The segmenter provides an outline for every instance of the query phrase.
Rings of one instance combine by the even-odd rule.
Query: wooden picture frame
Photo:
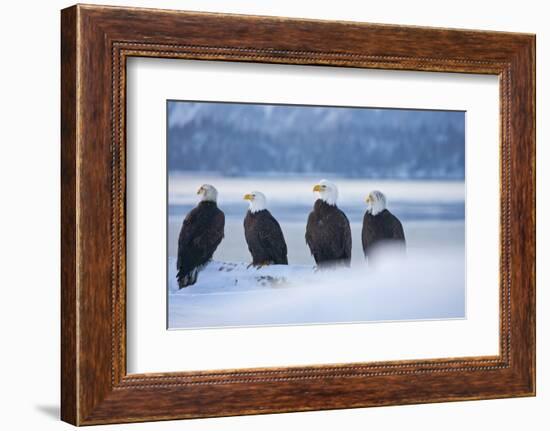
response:
[[[61,417],[66,422],[81,425],[360,407],[527,396],[535,395],[535,35],[523,34],[232,15],[79,5],[62,10],[61,41],[62,236]],[[501,159],[500,274],[500,355],[492,357],[469,357],[297,367],[128,375],[126,371],[125,198],[125,135],[126,59],[132,56],[351,67],[381,69],[491,74],[500,76]]]

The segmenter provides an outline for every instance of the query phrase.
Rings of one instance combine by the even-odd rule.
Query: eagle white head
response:
[[[373,215],[376,215],[386,209],[386,197],[382,192],[378,191],[373,191],[369,193],[366,199],[366,202],[368,206],[367,211]]]
[[[216,202],[217,200],[218,193],[217,189],[213,186],[209,184],[204,184],[198,189],[197,194],[202,196],[200,197],[201,201],[205,201]]]
[[[265,195],[261,192],[257,191],[253,191],[244,195],[243,199],[249,201],[249,210],[253,213],[266,209],[266,204],[267,200]]]
[[[337,186],[333,183],[324,179],[314,186],[313,191],[317,193],[320,199],[327,203],[327,204],[335,206],[337,202],[338,196],[338,190]]]

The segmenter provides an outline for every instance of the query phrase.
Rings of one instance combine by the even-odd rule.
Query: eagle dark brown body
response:
[[[244,228],[246,241],[250,252],[252,256],[252,264],[256,266],[272,264],[288,265],[287,254],[287,247],[283,233],[278,222],[267,209],[254,212],[248,210],[244,220]]]
[[[380,246],[387,245],[404,252],[406,244],[404,232],[402,225],[398,218],[393,215],[389,210],[385,209],[375,215],[368,211],[364,214],[362,232],[362,242],[364,254],[367,259],[372,258],[375,253],[380,249]]]
[[[178,244],[177,273],[177,278],[180,289],[196,283],[198,272],[212,257],[216,249],[224,237],[225,215],[217,206],[216,202],[210,201],[201,201],[185,218],[179,236]]]
[[[320,266],[326,266],[342,264],[346,266],[350,266],[351,259],[352,243],[351,230],[349,221],[345,214],[335,205],[331,205],[318,198],[314,204],[313,210],[309,215],[307,223],[305,238],[308,245],[317,265]]]

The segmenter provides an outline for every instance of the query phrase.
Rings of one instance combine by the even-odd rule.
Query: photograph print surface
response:
[[[187,101],[167,101],[167,182],[168,192],[167,231],[168,329],[179,329],[279,325],[293,325],[465,318],[465,111],[448,111]]]

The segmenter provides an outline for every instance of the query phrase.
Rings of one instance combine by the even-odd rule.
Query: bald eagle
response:
[[[266,208],[266,198],[264,194],[260,192],[255,191],[244,195],[244,199],[249,201],[249,208],[244,219],[244,228],[246,241],[250,252],[252,256],[252,265],[257,266],[262,266],[272,264],[278,264],[287,265],[287,247],[283,233],[278,222]]]
[[[381,246],[389,246],[402,252],[405,250],[406,245],[404,231],[401,222],[390,211],[386,209],[386,199],[383,193],[376,191],[372,191],[368,196],[366,200],[368,207],[364,215],[362,231],[362,242],[364,254],[367,259],[372,259],[378,252]]]
[[[217,207],[217,191],[212,185],[203,184],[196,193],[202,196],[197,206],[187,214],[183,222],[178,241],[177,274],[179,289],[192,285],[196,282],[198,273],[206,263],[210,261],[216,249],[224,237],[225,214]]]
[[[316,263],[319,267],[337,264],[346,266],[350,266],[352,245],[352,241],[350,225],[347,217],[336,205],[338,195],[338,191],[336,185],[326,180],[322,180],[318,184],[314,186],[313,191],[318,193],[319,198],[315,201],[313,210],[309,215],[307,223],[305,238]]]

